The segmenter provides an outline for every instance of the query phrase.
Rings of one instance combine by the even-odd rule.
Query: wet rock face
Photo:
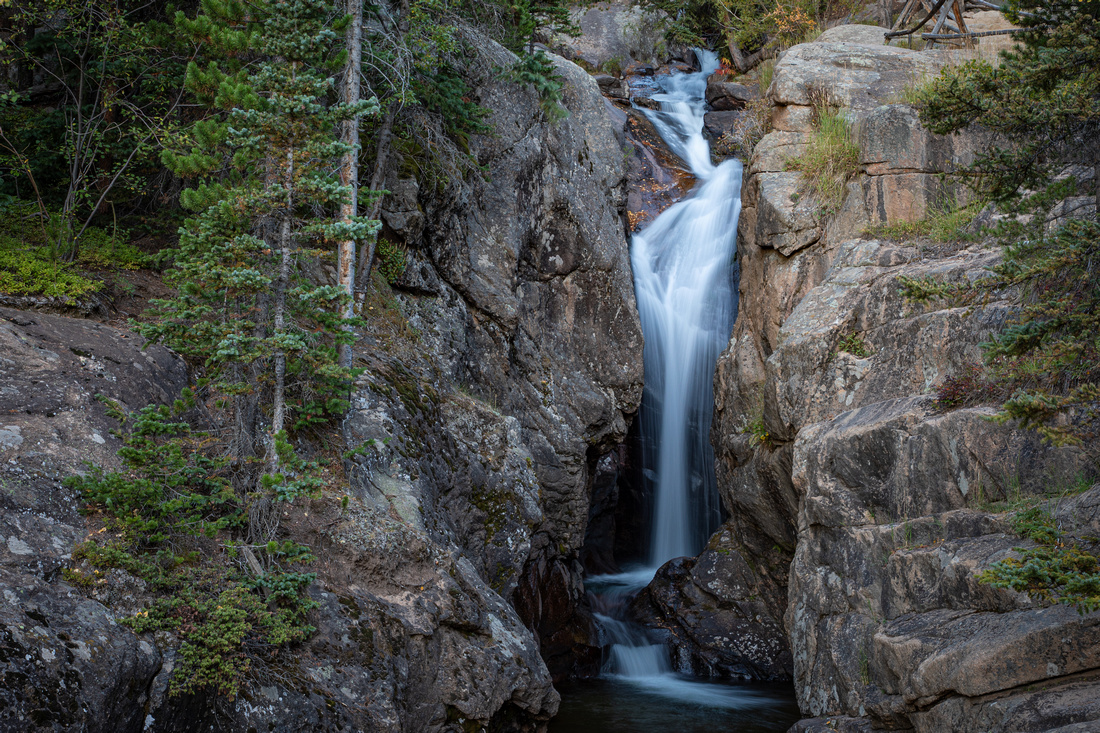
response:
[[[757,577],[740,552],[729,529],[719,531],[698,558],[677,558],[664,565],[650,584],[631,604],[631,615],[647,627],[664,630],[664,639],[670,650],[674,666],[681,671],[703,677],[767,681],[790,680],[793,670],[793,661],[782,627],[782,609],[769,606],[756,592]]]
[[[396,296],[417,337],[396,339],[364,356],[377,366],[363,383],[345,429],[349,445],[388,445],[368,451],[353,470],[361,495],[431,536],[433,543],[460,548],[495,592],[512,604],[535,635],[521,634],[526,649],[541,650],[556,677],[571,672],[590,655],[588,617],[578,606],[582,599],[580,550],[585,537],[594,471],[601,458],[621,442],[641,396],[642,337],[634,299],[623,217],[625,176],[621,118],[616,125],[595,80],[572,63],[552,57],[564,81],[563,100],[571,115],[553,126],[547,123],[531,90],[498,79],[491,67],[507,67],[515,58],[502,48],[481,38],[487,65],[476,95],[492,112],[493,135],[471,137],[470,152],[485,172],[447,181],[443,187],[406,187],[385,200],[384,210],[424,212],[423,228],[405,230],[416,283],[399,281]],[[426,400],[395,399],[395,392],[426,393],[435,393]]]

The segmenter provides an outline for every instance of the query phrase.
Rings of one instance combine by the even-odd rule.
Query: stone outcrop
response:
[[[696,676],[751,681],[790,680],[793,670],[793,661],[781,623],[784,609],[754,595],[756,580],[753,570],[742,556],[728,529],[715,534],[698,558],[677,558],[664,565],[653,580],[632,603],[632,616],[648,628],[664,630],[661,637],[669,649],[676,668],[681,671],[689,671]]]
[[[900,101],[903,86],[940,67],[947,57],[882,46],[880,29],[829,30],[819,42],[794,47],[781,56],[770,92],[774,130],[758,144],[746,172],[739,236],[741,279],[739,318],[715,376],[716,411],[712,431],[720,490],[731,517],[725,528],[753,573],[737,578],[769,607],[785,607],[782,624],[791,641],[796,691],[805,720],[792,730],[1089,730],[1100,718],[1095,702],[1100,662],[1093,653],[1100,614],[1085,615],[979,582],[980,572],[1024,543],[992,502],[1065,491],[1095,469],[1082,451],[1044,446],[1035,434],[991,422],[992,407],[939,408],[933,395],[945,378],[980,360],[982,343],[1012,318],[1011,292],[965,308],[906,300],[900,280],[928,276],[965,282],[984,277],[999,253],[983,246],[884,241],[866,233],[873,225],[917,220],[967,195],[942,176],[970,163],[993,140],[979,129],[944,138],[923,130],[913,109]],[[858,173],[849,180],[843,203],[828,215],[808,195],[800,173],[786,170],[786,161],[800,154],[813,131],[815,95],[846,108],[860,152]],[[1090,526],[1097,488],[1052,509],[1064,529],[1077,514]]]
[[[155,678],[164,660],[158,648],[118,625],[111,611],[60,581],[62,570],[70,565],[72,548],[86,535],[78,497],[61,485],[63,478],[88,470],[85,461],[108,468],[119,467],[116,452],[122,443],[112,434],[118,423],[107,416],[107,400],[130,410],[175,398],[186,384],[187,373],[181,361],[161,346],[143,350],[141,338],[100,324],[0,307],[0,501],[0,589],[0,729],[9,730],[141,731]]]
[[[497,593],[512,604],[532,631],[555,676],[570,673],[576,660],[591,654],[588,623],[583,613],[579,552],[585,537],[593,473],[599,458],[622,440],[640,398],[642,336],[633,297],[623,218],[624,155],[596,81],[574,64],[556,60],[570,117],[552,126],[547,123],[529,91],[495,78],[489,65],[478,91],[480,103],[493,111],[494,135],[471,138],[471,152],[487,175],[473,175],[436,190],[419,189],[415,198],[388,197],[383,208],[421,208],[426,220],[421,233],[403,238],[415,267],[416,288],[399,281],[395,296],[420,339],[397,338],[367,356],[379,364],[363,387],[346,428],[348,442],[401,445],[361,459],[356,480],[361,492],[384,509],[388,504],[460,546]],[[392,399],[391,389],[419,391],[428,385],[438,391],[438,405],[429,400],[410,407]],[[485,55],[491,65],[507,66],[511,55],[490,43]]]
[[[669,23],[667,15],[662,12],[650,10],[626,2],[606,1],[574,8],[569,16],[580,31],[579,36],[560,39],[553,45],[574,60],[582,62],[594,69],[616,68],[622,70],[636,64],[660,65],[670,58],[670,51],[664,36]],[[677,50],[676,55],[685,55],[683,50]]]

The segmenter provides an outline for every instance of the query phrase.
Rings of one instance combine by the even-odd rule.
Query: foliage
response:
[[[819,34],[827,19],[834,20],[850,13],[861,4],[855,0],[784,0],[778,3],[761,0],[689,0],[685,3],[672,0],[646,0],[644,6],[664,11],[672,20],[667,34],[668,42],[679,45],[699,45],[709,47],[726,47],[738,72],[746,72],[761,61],[775,56],[784,48],[811,40]]]
[[[399,245],[386,238],[381,238],[378,242],[376,254],[379,261],[378,270],[387,282],[391,284],[395,283],[405,271],[407,254],[405,249]]]
[[[867,346],[862,336],[857,333],[850,333],[841,339],[837,346],[837,351],[848,353],[859,358],[865,358],[871,355],[871,351]]]
[[[770,434],[762,416],[754,419],[746,426],[746,431],[750,436],[750,445],[766,445],[770,444],[771,440]]]
[[[251,6],[246,17],[241,5],[223,0],[208,0],[195,20],[177,15],[179,31],[206,42],[207,63],[192,62],[187,71],[187,88],[217,114],[194,124],[162,157],[169,167],[197,184],[183,192],[182,203],[195,214],[180,231],[180,247],[169,280],[181,288],[178,297],[155,302],[159,322],[143,326],[143,333],[205,363],[210,388],[238,415],[237,434],[244,436],[241,457],[252,455],[258,432],[254,407],[242,410],[239,405],[272,406],[272,436],[281,430],[279,410],[285,405],[288,427],[324,420],[345,410],[349,371],[336,367],[334,345],[352,338],[339,314],[343,297],[338,287],[311,284],[299,266],[303,259],[321,257],[339,241],[364,239],[379,225],[360,217],[344,223],[335,219],[335,209],[348,193],[331,174],[346,146],[338,141],[337,125],[356,115],[378,111],[374,100],[354,105],[331,103],[334,92],[330,72],[342,63],[342,55],[331,53],[335,33],[324,25],[332,10],[324,0],[272,0]],[[273,436],[267,440],[269,459],[279,462]]]
[[[1053,517],[1040,507],[1031,507],[1017,512],[1012,519],[1014,529],[1021,536],[1036,542],[1038,546],[1026,548],[1015,548],[1019,557],[1010,557],[992,564],[978,576],[979,581],[997,587],[1023,592],[1041,600],[1074,606],[1081,614],[1100,610],[1100,562],[1095,554],[1071,539],[1056,527]]]
[[[28,87],[35,76],[48,82],[37,95],[7,94],[0,110],[0,168],[9,170],[3,188],[35,200],[43,211],[49,206],[57,212],[54,245],[68,261],[76,258],[81,237],[95,217],[120,205],[132,205],[147,197],[159,150],[158,138],[171,123],[178,103],[183,61],[187,53],[158,19],[159,5],[132,0],[32,0],[18,4],[8,21],[15,30],[13,41],[0,48],[0,58],[18,86]]]
[[[79,546],[73,556],[96,569],[118,568],[145,581],[155,594],[146,609],[123,621],[137,631],[171,631],[181,638],[180,661],[169,688],[173,695],[207,688],[234,698],[244,674],[258,654],[308,637],[313,632],[306,615],[316,605],[305,592],[313,577],[294,568],[313,559],[307,548],[292,542],[255,548],[272,560],[270,570],[259,576],[250,576],[228,563],[232,555],[211,550],[212,540],[223,539],[247,526],[243,504],[229,481],[226,458],[208,456],[209,436],[194,432],[180,414],[195,404],[189,392],[174,407],[150,406],[130,415],[131,427],[119,454],[126,470],[108,473],[95,468],[87,476],[70,478],[66,485],[81,492],[89,511],[102,520],[104,528]],[[67,577],[80,581],[81,572],[70,570]],[[239,545],[229,540],[225,545],[234,554]],[[110,413],[127,420],[117,409],[108,404]],[[85,577],[82,584],[95,584],[95,580]]]
[[[137,269],[149,265],[148,258],[128,241],[128,233],[121,230],[112,235],[96,227],[89,227],[78,241],[80,248],[76,263],[65,262],[53,245],[61,218],[53,214],[45,221],[35,205],[16,200],[0,211],[0,292],[15,295],[79,298],[101,290],[104,283],[93,275],[96,270],[121,269]]]
[[[562,81],[550,59],[541,49],[533,53],[522,54],[516,64],[509,70],[508,77],[514,82],[531,86],[539,97],[540,108],[551,123],[564,119],[569,113],[561,104],[561,93]]]
[[[815,105],[816,125],[803,153],[796,158],[787,160],[787,168],[801,171],[812,193],[820,202],[826,212],[835,213],[841,206],[847,191],[847,181],[859,171],[859,148],[852,138],[851,128],[843,109],[831,105],[824,100]]]
[[[1030,204],[1042,205],[1055,176],[1068,164],[1081,163],[1092,166],[1100,162],[1100,151],[1094,143],[1100,130],[1100,2],[1071,0],[1014,0],[1007,5],[1009,18],[1025,29],[1015,36],[1023,45],[1004,53],[999,67],[980,60],[944,70],[923,96],[922,123],[934,132],[944,135],[977,123],[1007,138],[1011,144],[994,146],[981,155],[969,174],[987,198],[1014,210],[1024,210]]]
[[[1079,165],[1100,166],[1100,147],[1094,144],[1100,133],[1100,2],[1015,0],[1008,5],[1008,16],[1024,29],[1015,36],[1023,43],[1003,54],[999,67],[980,60],[943,71],[923,96],[922,122],[934,132],[946,134],[976,123],[1001,135],[1008,141],[985,151],[966,174],[979,192],[1010,214],[1027,214],[1003,224],[997,233],[1005,248],[1003,261],[993,269],[993,276],[974,283],[952,284],[928,280],[903,283],[905,293],[918,299],[941,298],[973,301],[985,293],[1016,293],[1021,306],[1018,316],[986,346],[986,360],[992,372],[1010,391],[998,419],[1019,421],[1022,426],[1036,428],[1047,440],[1060,445],[1095,438],[1100,409],[1100,274],[1095,265],[1100,241],[1100,226],[1095,209],[1079,218],[1068,218],[1066,208],[1085,192],[1095,200],[1100,182],[1094,174],[1090,189],[1083,189],[1072,174]]]
[[[102,282],[90,279],[72,271],[72,265],[45,257],[39,253],[19,246],[6,238],[0,238],[0,294],[77,298],[96,292],[102,288]]]
[[[947,410],[973,405],[1000,401],[1004,399],[1005,387],[995,381],[978,365],[967,365],[956,374],[947,376],[937,390],[935,405],[938,409]]]

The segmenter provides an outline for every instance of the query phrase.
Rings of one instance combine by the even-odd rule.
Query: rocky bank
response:
[[[981,278],[999,253],[983,245],[886,240],[869,234],[877,224],[917,221],[948,202],[964,202],[968,193],[943,175],[971,162],[976,152],[993,141],[979,129],[944,138],[923,130],[912,107],[899,101],[904,86],[954,60],[948,55],[882,46],[882,29],[854,26],[831,29],[816,42],[793,47],[780,57],[769,92],[772,130],[756,147],[746,171],[739,242],[741,272],[740,315],[715,377],[716,410],[712,433],[722,497],[732,517],[722,532],[733,537],[751,575],[741,577],[743,600],[764,598],[789,645],[799,706],[808,719],[794,730],[1041,731],[1095,730],[1100,724],[1100,665],[1095,655],[1100,614],[1086,614],[979,583],[976,575],[1026,542],[1012,533],[1008,515],[991,513],[991,502],[1028,495],[1057,496],[1085,486],[1097,468],[1087,450],[1050,448],[1033,434],[990,422],[988,406],[946,410],[935,406],[935,389],[981,356],[980,345],[1011,316],[1010,293],[966,308],[918,304],[901,296],[899,279],[929,276],[965,280]],[[823,94],[847,111],[859,146],[859,173],[849,181],[843,203],[830,215],[806,193],[800,173],[785,170],[813,133],[813,97]],[[1100,486],[1073,500],[1094,504]],[[1052,509],[1068,523],[1075,514],[1060,505]]]
[[[595,80],[568,60],[556,59],[569,118],[551,127],[532,92],[499,78],[515,57],[486,38],[469,39],[483,54],[468,69],[494,133],[469,139],[472,165],[453,176],[435,176],[400,156],[390,161],[382,236],[408,252],[409,267],[392,289],[381,281],[362,306],[371,323],[355,352],[363,372],[342,430],[343,446],[302,445],[302,451],[354,450],[344,465],[351,483],[288,510],[282,521],[290,535],[315,549],[316,634],[274,665],[255,665],[236,701],[166,695],[177,641],[163,634],[138,637],[116,620],[140,609],[143,590],[117,570],[85,590],[69,585],[61,572],[87,531],[77,498],[60,483],[64,477],[84,470],[84,460],[111,469],[119,444],[99,394],[129,410],[173,399],[188,382],[183,362],[161,347],[144,348],[137,335],[87,321],[7,309],[0,313],[0,523],[6,544],[0,545],[0,729],[118,731],[444,731],[537,729],[557,710],[559,699],[551,680],[593,664],[578,561],[599,460],[623,439],[641,394],[642,340],[632,289],[623,212],[624,156]]]

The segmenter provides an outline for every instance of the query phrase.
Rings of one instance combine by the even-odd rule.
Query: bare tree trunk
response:
[[[273,327],[276,337],[284,331],[286,324],[286,293],[289,279],[291,260],[291,237],[290,232],[293,201],[292,195],[293,175],[293,150],[287,152],[286,210],[281,226],[280,238],[281,258],[274,296],[273,313]],[[273,474],[278,468],[278,455],[275,449],[275,437],[285,429],[286,407],[285,393],[286,351],[280,347],[275,350],[274,361],[275,381],[273,399],[272,440],[269,446],[266,463],[268,472]]]
[[[374,168],[370,184],[370,191],[375,192],[382,190],[385,179],[385,172],[391,134],[394,121],[397,103],[393,102],[388,108],[380,131]],[[359,290],[364,291],[370,286],[370,268],[374,257],[376,237],[371,237],[361,246],[358,268],[358,274]],[[382,204],[382,197],[378,195],[373,202],[367,218],[376,220],[380,215]]]
[[[348,104],[357,104],[360,100],[360,74],[362,47],[362,28],[363,0],[348,0],[348,11],[352,18],[347,30],[346,40],[348,55],[344,94],[344,101]],[[344,122],[343,141],[351,147],[345,155],[340,168],[341,184],[349,189],[348,199],[341,207],[340,215],[343,222],[349,222],[357,215],[358,193],[359,116]],[[337,277],[338,284],[348,297],[342,313],[345,318],[351,318],[354,314],[355,266],[356,244],[354,240],[339,242]],[[349,369],[352,365],[352,344],[340,344],[338,365]]]

